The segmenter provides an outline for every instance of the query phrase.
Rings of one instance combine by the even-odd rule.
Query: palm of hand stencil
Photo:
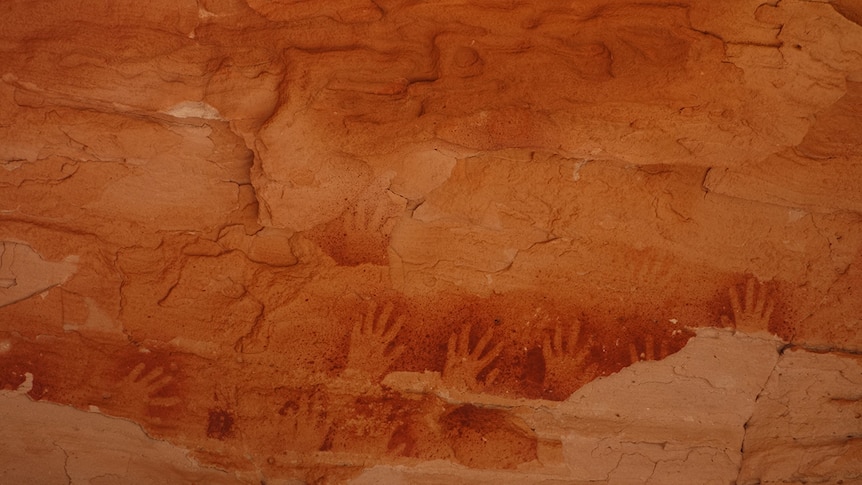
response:
[[[571,382],[576,388],[590,381],[595,377],[598,364],[592,364],[584,366],[590,354],[591,341],[587,340],[587,345],[579,346],[581,330],[581,322],[576,319],[569,332],[568,338],[564,339],[562,326],[558,325],[554,330],[554,338],[546,335],[542,347],[542,355],[545,359],[545,383],[559,385],[566,382]]]
[[[387,304],[377,317],[377,304],[371,303],[364,319],[358,321],[351,332],[347,367],[344,375],[362,377],[377,380],[381,378],[404,351],[404,346],[397,346],[393,343],[404,323],[404,317],[400,316],[390,326],[389,321],[394,307],[392,303]]]
[[[726,327],[732,327],[738,331],[749,332],[768,331],[771,318],[775,305],[775,300],[770,296],[767,286],[758,282],[755,278],[749,278],[746,283],[746,288],[744,300],[740,301],[740,296],[736,287],[732,286],[729,290],[729,294],[733,317],[732,321],[727,315],[722,315],[721,320],[722,325]]]
[[[277,413],[285,418],[284,431],[288,438],[289,448],[298,452],[312,452],[319,451],[323,446],[331,430],[333,420],[326,412],[326,403],[315,395],[302,394],[297,400],[286,402]]]
[[[492,361],[498,357],[502,350],[502,345],[498,343],[488,350],[488,347],[493,337],[493,328],[488,329],[471,351],[470,346],[470,340],[471,326],[467,325],[460,333],[453,333],[448,341],[446,362],[442,374],[442,381],[449,387],[461,390],[480,391],[493,383],[499,373],[499,369],[494,368],[489,371],[481,383],[477,377],[490,366]]]
[[[372,204],[368,201],[359,201],[352,210],[347,210],[344,215],[343,226],[347,234],[359,234],[374,235],[379,238],[387,219],[387,206],[382,203]]]
[[[552,338],[546,334],[541,351],[545,361],[545,384],[561,394],[571,392],[592,380],[596,375],[598,368],[598,363],[585,365],[591,351],[591,342],[587,341],[587,345],[580,345],[581,323],[576,320],[569,330],[569,334],[565,339],[562,325],[557,325]]]
[[[678,281],[678,273],[672,259],[666,256],[657,256],[659,257],[650,258],[637,265],[634,273],[633,286],[633,290],[641,291],[652,290],[658,295],[666,295],[672,291],[676,282]]]
[[[333,257],[342,264],[353,265],[366,262],[376,264],[387,264],[388,258],[386,249],[389,244],[389,230],[388,223],[391,207],[385,201],[359,200],[353,208],[348,208],[343,215],[341,231],[340,231],[342,243],[340,248],[330,248],[334,252]]]

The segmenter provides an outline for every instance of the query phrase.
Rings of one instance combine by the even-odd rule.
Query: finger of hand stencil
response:
[[[173,380],[173,376],[169,375],[166,375],[157,380],[146,385],[146,389],[151,393],[157,392],[158,391],[165,387]]]
[[[554,335],[552,351],[556,354],[560,354],[564,353],[563,340],[562,336],[563,332],[562,328],[559,323],[555,328]]]
[[[755,287],[755,278],[749,278],[746,284],[746,291],[745,300],[743,304],[743,309],[746,314],[750,314],[752,310],[754,305]]]
[[[139,381],[147,386],[151,386],[155,381],[157,381],[164,372],[163,368],[158,367],[145,374]]]
[[[485,349],[493,336],[493,326],[485,332],[470,355],[471,356],[477,359],[482,355]]]
[[[542,352],[546,365],[548,365],[554,361],[556,357],[551,345],[551,338],[546,334],[543,339]]]
[[[651,335],[647,335],[645,341],[645,356],[646,360],[655,360],[656,355],[655,354],[655,350],[654,337]]]
[[[133,369],[127,376],[125,380],[129,382],[136,382],[145,368],[145,363],[138,363]]]
[[[734,319],[734,323],[737,323],[740,318],[743,316],[743,311],[740,303],[739,294],[735,286],[731,286],[729,290],[730,301],[733,315]]]
[[[497,343],[485,356],[477,360],[478,365],[482,368],[486,367],[495,359],[499,356],[503,349],[502,343]]]
[[[365,317],[362,329],[362,334],[373,334],[374,319],[376,315],[377,307],[376,301],[370,301],[368,306],[368,310]]]
[[[405,316],[398,316],[392,326],[384,333],[382,337],[382,341],[388,344],[394,340],[402,328],[406,318]]]
[[[388,322],[394,307],[393,302],[387,302],[382,311],[378,319],[377,318],[377,323],[372,332],[376,335],[382,335],[385,333]]]
[[[469,343],[471,331],[471,324],[467,324],[463,329],[458,340],[458,355],[469,356]]]
[[[579,341],[582,328],[581,322],[577,318],[573,325],[570,333],[569,340],[567,347],[567,350],[571,351],[577,347]]]
[[[489,385],[493,384],[493,383],[499,375],[500,371],[498,368],[493,368],[495,369],[490,370],[487,375],[484,382],[486,386]]]
[[[629,351],[630,361],[633,363],[640,361],[640,356],[636,346],[634,343],[630,343],[628,347]]]
[[[768,287],[764,284],[760,284],[758,289],[754,307],[754,313],[758,318],[762,316],[764,307],[766,303],[768,295]]]

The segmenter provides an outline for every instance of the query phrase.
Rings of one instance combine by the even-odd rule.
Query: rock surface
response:
[[[862,6],[853,0],[709,1],[459,2],[243,0],[76,2],[42,0],[0,4],[0,393],[6,441],[0,454],[0,481],[55,483],[297,483],[798,483],[862,481],[862,366]]]
[[[862,365],[859,354],[823,353],[794,349],[783,354],[758,399],[746,433],[743,448],[745,458],[739,478],[739,483],[836,482],[852,483],[862,479],[859,466],[862,456],[861,423],[862,415]]]
[[[196,483],[227,484],[238,483],[235,477],[223,472],[202,467],[187,457],[187,453],[167,443],[151,439],[136,425],[128,421],[107,417],[95,412],[87,412],[68,407],[39,402],[34,403],[23,394],[4,391],[0,395],[0,411],[4,424],[4,439],[0,447],[0,476],[4,483],[28,483],[51,484],[86,483],[97,484],[124,483],[156,484],[165,483]]]

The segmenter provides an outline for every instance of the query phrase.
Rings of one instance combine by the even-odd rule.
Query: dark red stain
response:
[[[469,467],[480,468],[512,469],[520,465],[537,459],[537,438],[523,421],[510,415],[503,410],[482,408],[471,405],[463,405],[453,409],[440,418],[440,425],[451,446],[457,461]]]
[[[395,452],[400,456],[411,457],[416,457],[417,442],[415,435],[409,424],[403,423],[394,429],[389,441],[386,448],[390,451]]]
[[[208,437],[220,440],[224,440],[232,435],[234,421],[234,417],[230,412],[223,409],[210,409],[206,433]]]
[[[445,365],[449,337],[470,327],[470,347],[474,347],[488,328],[494,331],[492,343],[502,345],[502,351],[497,359],[478,376],[481,382],[494,367],[500,371],[497,378],[485,391],[503,395],[533,398],[566,399],[567,393],[549,392],[544,383],[545,365],[541,347],[546,336],[551,336],[558,322],[565,328],[577,320],[581,322],[581,344],[591,350],[586,365],[596,365],[596,376],[612,374],[631,364],[629,344],[633,342],[642,347],[647,335],[654,340],[656,349],[664,349],[660,359],[680,350],[693,334],[674,325],[667,316],[657,312],[619,316],[610,311],[591,312],[571,302],[533,293],[513,293],[484,297],[450,294],[438,294],[408,299],[398,295],[380,295],[378,307],[390,301],[394,303],[393,319],[400,315],[406,316],[406,323],[393,344],[409,349],[392,366],[388,371],[442,371]],[[339,370],[344,367],[353,318],[343,323],[340,349],[341,359],[336,366]],[[544,317],[534,318],[537,307],[542,309]]]
[[[363,204],[354,205],[346,209],[344,213],[334,220],[311,229],[305,232],[304,236],[314,242],[338,264],[344,266],[356,266],[362,264],[388,265],[388,249],[390,242],[391,225],[390,220],[400,209],[391,205],[382,193],[368,208]],[[384,212],[382,220],[375,220],[376,204],[382,204]],[[355,218],[360,219],[364,218],[367,223],[366,227],[352,227],[351,222]],[[364,215],[357,215],[358,211],[363,211]]]
[[[543,387],[545,371],[545,363],[540,347],[533,347],[528,350],[520,362],[513,362],[513,365],[520,365],[522,369],[521,381],[524,387],[525,394],[532,396],[540,395]]]
[[[8,354],[4,356],[0,356],[0,389],[7,390],[15,390],[26,381],[26,375],[28,367],[25,361],[21,360],[16,356],[10,358]]]
[[[402,401],[397,414],[397,420],[393,422],[394,426],[387,447],[387,454],[394,456],[401,456],[431,460],[454,460],[454,454],[450,443],[446,436],[442,435],[438,425],[433,418],[442,414],[447,410],[445,404],[434,396],[430,395],[425,395]]]

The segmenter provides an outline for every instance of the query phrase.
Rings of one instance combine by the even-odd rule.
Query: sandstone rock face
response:
[[[14,483],[801,483],[862,481],[862,365],[862,6],[852,0],[710,1],[459,2],[240,0],[79,2],[42,0],[0,4],[0,411],[4,425],[0,481]]]
[[[858,392],[862,385],[862,366],[858,355],[835,353],[816,353],[796,349],[784,353],[757,401],[743,445],[744,459],[739,483],[838,482],[852,483],[859,480],[859,465],[862,449],[859,442],[862,401]]]

